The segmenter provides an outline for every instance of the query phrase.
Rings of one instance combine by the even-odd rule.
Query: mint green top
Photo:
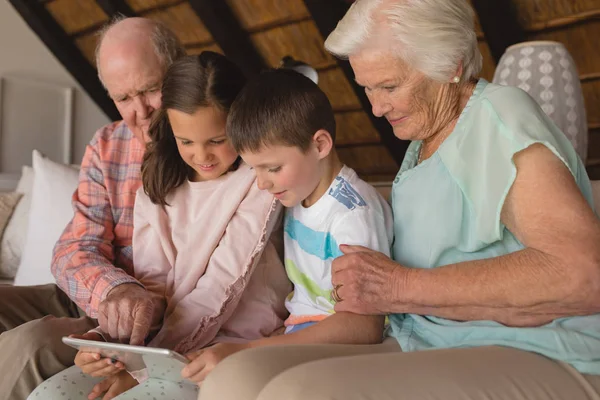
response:
[[[410,144],[392,190],[395,242],[393,248],[394,259],[405,266],[419,268],[432,268],[466,261],[497,257],[525,248],[500,221],[500,213],[507,194],[516,176],[513,155],[535,143],[541,143],[551,150],[569,168],[588,203],[593,206],[591,186],[584,167],[569,141],[544,113],[533,99],[519,88],[494,85],[482,79],[478,83],[453,132],[430,158],[416,165],[421,142],[416,140]],[[494,345],[508,346],[539,353],[551,358],[569,363],[583,373],[600,374],[600,314],[582,317],[560,318],[542,327],[528,328],[512,328],[493,321],[473,321],[461,322],[437,317],[408,314],[392,314],[390,318],[392,336],[396,338],[404,351]]]

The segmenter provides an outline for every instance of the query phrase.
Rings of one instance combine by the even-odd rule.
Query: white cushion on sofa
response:
[[[73,167],[54,162],[42,156],[39,152],[34,150],[33,155],[33,162],[34,178],[26,240],[24,246],[20,265],[15,278],[15,285],[24,286],[46,284],[55,282],[50,269],[53,248],[68,223],[72,219],[73,213],[71,202],[72,195],[78,184],[78,171]]]
[[[28,220],[34,176],[33,168],[29,166],[22,166],[22,173],[15,192],[23,194],[17,205],[6,227],[0,243],[0,275],[4,278],[14,278],[19,266],[26,237]]]

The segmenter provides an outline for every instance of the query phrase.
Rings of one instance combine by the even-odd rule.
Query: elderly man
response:
[[[43,380],[73,364],[75,351],[61,344],[61,337],[75,333],[84,333],[98,324],[110,337],[135,344],[143,343],[151,325],[160,321],[164,305],[155,303],[133,276],[132,254],[133,208],[136,190],[141,186],[140,170],[147,133],[153,112],[160,107],[161,99],[160,89],[164,73],[173,60],[185,53],[173,32],[159,24],[143,18],[121,18],[110,23],[101,33],[96,55],[99,76],[124,120],[100,128],[87,148],[82,163],[79,186],[73,197],[74,215],[55,248],[52,269],[58,284],[33,287],[7,287],[0,289],[0,399],[24,399]]]

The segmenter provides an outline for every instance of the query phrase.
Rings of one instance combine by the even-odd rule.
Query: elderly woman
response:
[[[341,246],[345,255],[334,261],[333,281],[336,310],[365,314],[390,314],[389,336],[381,346],[295,346],[264,348],[241,352],[223,361],[205,380],[200,399],[483,399],[600,399],[600,223],[592,209],[591,187],[583,165],[566,138],[527,94],[516,88],[498,86],[476,78],[482,63],[473,26],[474,15],[466,0],[357,0],[326,41],[326,48],[338,57],[349,57],[357,82],[366,89],[375,116],[387,118],[398,138],[412,141],[392,188],[395,232],[394,260],[363,248]]]

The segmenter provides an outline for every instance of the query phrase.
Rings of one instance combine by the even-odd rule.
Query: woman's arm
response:
[[[345,300],[336,306],[336,311],[411,313],[436,316],[457,320],[494,320],[510,326],[537,326],[560,317],[600,313],[600,222],[583,197],[571,174],[561,161],[543,145],[534,145],[516,155],[517,177],[506,199],[501,215],[502,223],[526,246],[524,250],[496,258],[466,262],[430,269],[405,268],[377,253],[347,248],[343,251],[351,254],[334,263],[334,284],[344,284],[337,292]],[[390,293],[378,297],[376,293]],[[361,292],[363,296],[352,296]],[[377,290],[372,289],[379,283]]]

